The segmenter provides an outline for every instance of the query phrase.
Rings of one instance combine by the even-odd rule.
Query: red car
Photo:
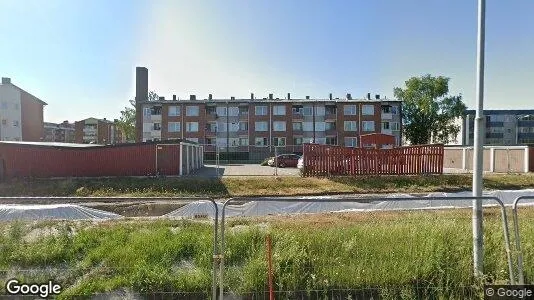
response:
[[[281,154],[283,155],[279,155],[275,158],[271,158],[268,162],[268,166],[275,166],[275,161],[278,165],[278,167],[297,167],[298,161],[300,157],[299,155],[293,154]]]

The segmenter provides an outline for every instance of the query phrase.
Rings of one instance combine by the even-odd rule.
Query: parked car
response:
[[[279,155],[275,158],[271,158],[268,162],[268,166],[275,166],[275,163],[277,163],[278,167],[284,168],[285,167],[297,167],[297,166],[300,156],[295,154],[281,154],[283,155]]]

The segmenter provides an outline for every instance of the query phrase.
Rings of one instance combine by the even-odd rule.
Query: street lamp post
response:
[[[474,128],[474,152],[473,159],[474,163],[472,189],[473,196],[478,197],[482,196],[483,182],[482,183],[483,163],[483,113],[484,79],[485,26],[485,0],[478,0],[478,24],[477,47],[477,70],[476,91],[477,105]],[[474,199],[473,204],[472,228],[473,230],[473,263],[475,277],[481,277],[483,274],[483,242],[482,203],[482,199]]]

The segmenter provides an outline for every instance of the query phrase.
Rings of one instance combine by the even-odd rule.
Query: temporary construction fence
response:
[[[432,145],[423,145],[404,147],[389,149],[371,149],[312,144],[304,144],[303,149],[304,165],[303,176],[370,175],[404,175],[427,174],[443,174],[443,162],[444,146],[440,144]]]
[[[194,143],[172,141],[174,143],[155,142],[109,145],[98,145],[54,143],[10,142],[0,142],[0,180],[4,178],[15,178],[87,177],[122,176],[187,175],[192,171],[201,167],[203,163],[202,147]]]

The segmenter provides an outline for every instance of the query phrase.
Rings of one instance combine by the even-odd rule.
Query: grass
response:
[[[477,295],[481,284],[472,278],[470,225],[471,221],[470,210],[448,210],[450,211],[350,213],[341,213],[312,216],[270,217],[258,219],[230,219],[227,226],[225,289],[235,294],[246,295],[267,290],[267,270],[265,240],[267,234],[271,235],[273,242],[273,263],[275,290],[284,291],[277,299],[295,298],[295,290],[310,293],[315,290],[334,292],[340,290],[373,289],[386,299],[412,299],[416,298],[455,299],[472,298]],[[0,269],[5,270],[0,278],[2,289],[7,278],[16,277],[27,282],[45,282],[50,279],[60,282],[65,289],[60,298],[67,299],[74,296],[125,290],[138,293],[165,292],[203,293],[204,298],[208,297],[211,285],[212,233],[209,223],[171,220],[124,220],[97,223],[85,222],[0,223]],[[508,277],[500,220],[498,210],[488,210],[485,216],[485,269],[487,282],[504,283]],[[534,223],[521,222],[526,276],[530,283],[534,278]],[[523,209],[520,217],[534,217],[534,210]]]
[[[417,176],[336,177],[332,178],[270,177],[235,177],[218,179],[214,178],[120,178],[88,179],[27,180],[12,181],[0,184],[0,194],[4,196],[197,196],[220,197],[243,196],[312,195],[361,193],[411,193],[445,191],[459,191],[471,189],[472,176],[464,174],[449,175]],[[534,174],[503,174],[499,175],[485,175],[484,180],[484,186],[488,189],[515,189],[534,188]]]

